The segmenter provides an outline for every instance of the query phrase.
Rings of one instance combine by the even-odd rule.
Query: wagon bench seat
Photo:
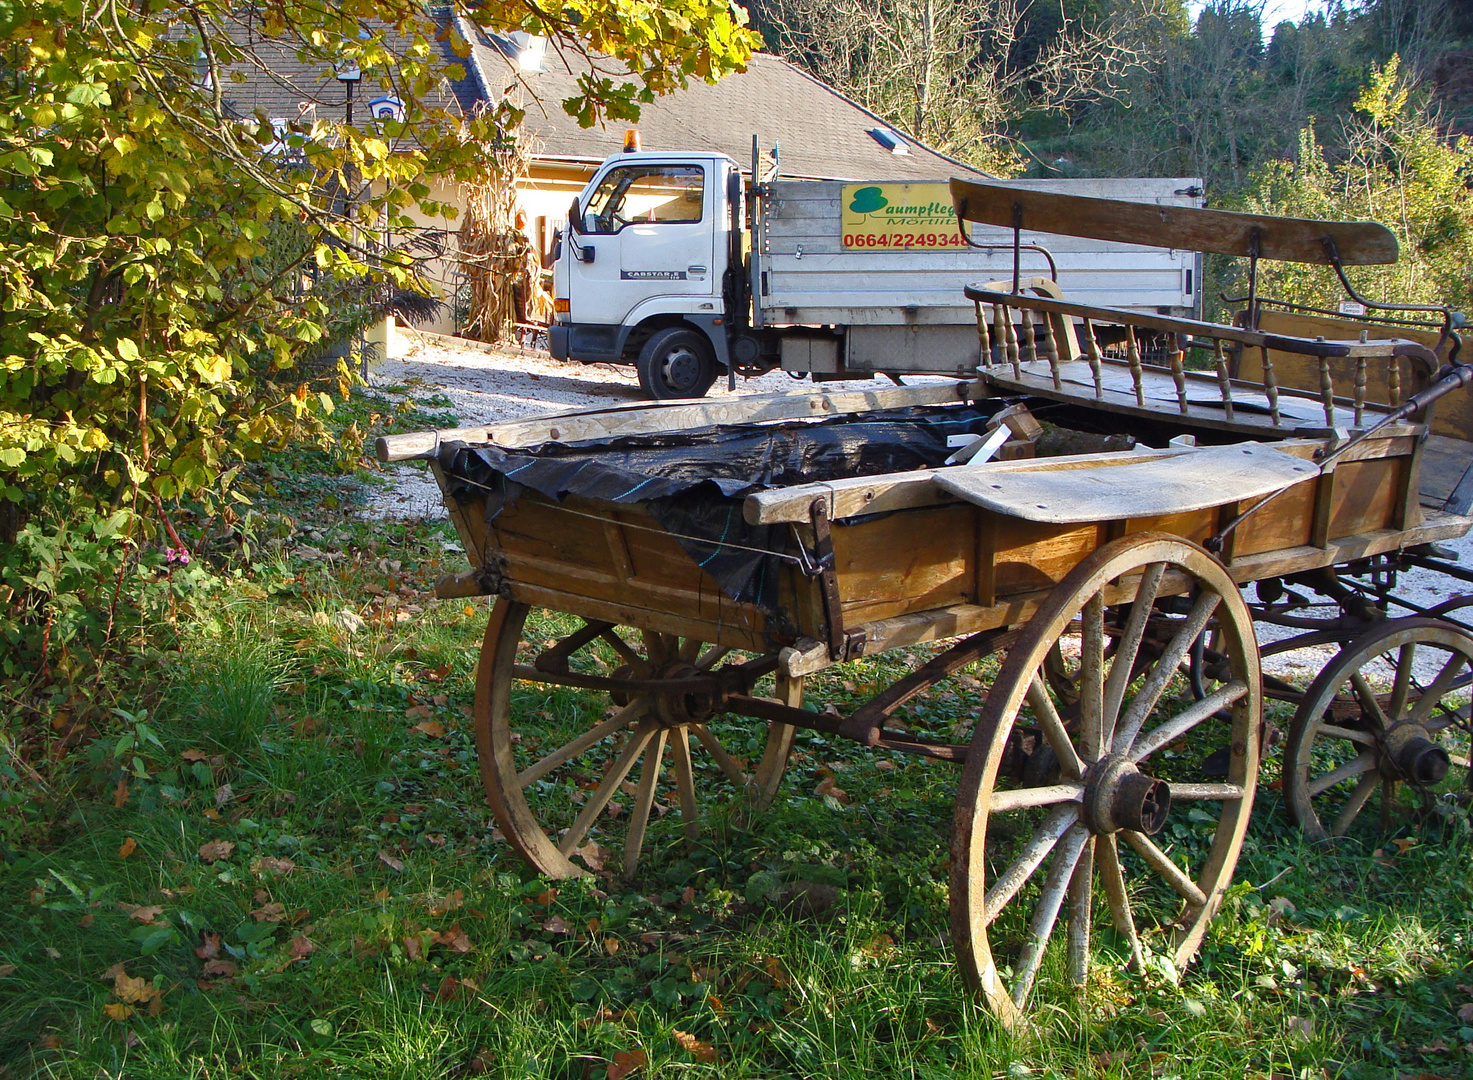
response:
[[[1029,521],[1060,524],[1111,521],[1170,515],[1252,499],[1318,476],[1318,466],[1269,446],[1249,443],[1223,446],[1126,453],[1108,457],[1096,454],[1012,462],[994,462],[936,472],[933,482],[962,499],[1004,515]]]

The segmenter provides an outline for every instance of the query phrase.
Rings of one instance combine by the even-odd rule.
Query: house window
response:
[[[704,171],[700,166],[641,164],[617,167],[609,171],[600,182],[588,203],[588,228],[591,232],[609,234],[618,232],[626,225],[637,223],[697,223],[703,217]]]

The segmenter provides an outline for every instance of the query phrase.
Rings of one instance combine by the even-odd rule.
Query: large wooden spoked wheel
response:
[[[481,776],[487,797],[506,840],[534,868],[555,880],[582,876],[591,870],[620,868],[631,877],[649,846],[651,825],[672,811],[688,844],[700,836],[704,805],[736,796],[761,809],[775,795],[784,770],[794,728],[721,715],[718,699],[697,686],[706,674],[722,677],[733,692],[749,693],[757,679],[775,669],[775,658],[740,656],[695,639],[569,619],[572,629],[557,640],[528,641],[528,605],[502,598],[493,609],[479,660],[474,714]],[[778,697],[789,705],[799,705],[800,686],[778,677]]]
[[[1466,795],[1469,759],[1469,718],[1465,696],[1473,680],[1473,635],[1442,620],[1416,617],[1388,621],[1346,646],[1312,682],[1294,718],[1285,748],[1283,789],[1291,817],[1312,839],[1345,836],[1379,791],[1382,830],[1398,826],[1407,811],[1428,804],[1440,793]]]
[[[1087,977],[1098,882],[1119,944],[1137,971],[1144,962],[1142,938],[1156,928],[1156,913],[1167,932],[1149,945],[1180,969],[1192,958],[1230,880],[1249,819],[1256,778],[1261,697],[1257,651],[1250,616],[1236,585],[1219,562],[1191,542],[1156,533],[1115,540],[1088,557],[1052,591],[1007,657],[977,722],[960,783],[954,819],[950,894],[952,929],[962,973],[1007,1026],[1021,1021],[1036,977],[1051,960],[1050,943],[1061,937],[1071,981],[1082,985]],[[1204,630],[1216,630],[1224,660],[1206,674],[1206,698],[1192,699],[1185,671],[1190,646]],[[1051,776],[1024,768],[1024,783],[1002,775],[1026,731],[1051,753]],[[1223,745],[1229,749],[1226,775],[1205,776],[1198,766]],[[1181,603],[1157,603],[1166,594],[1184,598]],[[1072,717],[1063,707],[1078,692]]]

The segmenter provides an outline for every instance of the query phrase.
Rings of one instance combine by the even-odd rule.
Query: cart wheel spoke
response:
[[[1469,658],[1456,653],[1449,657],[1431,684],[1420,693],[1408,718],[1409,722],[1426,724],[1431,730],[1433,721],[1428,721],[1434,707],[1439,707],[1443,698],[1452,690],[1465,688],[1470,664]],[[1438,724],[1438,729],[1447,725],[1445,721]]]
[[[1102,753],[1103,689],[1105,662],[1104,604],[1103,596],[1097,594],[1088,600],[1081,611],[1080,658],[1080,757],[1089,762],[1096,761]]]
[[[554,751],[516,775],[518,787],[525,788],[546,775],[559,766],[581,755],[608,736],[626,727],[635,720],[643,716],[648,707],[645,699],[639,699],[619,710],[616,715],[593,728],[570,743]]]
[[[996,814],[1029,808],[1065,803],[1078,803],[1083,796],[1084,786],[1078,782],[1003,790],[993,792],[990,812]]]
[[[624,845],[623,864],[625,876],[632,877],[636,871],[656,793],[656,788],[662,772],[664,752],[669,732],[663,728],[654,733],[644,754],[642,769]]]
[[[1363,775],[1341,809],[1332,827],[1332,835],[1339,836],[1345,835],[1354,820],[1382,783],[1378,773]]]
[[[1104,689],[1103,714],[1106,722],[1105,735],[1107,742],[1113,740],[1115,727],[1127,687],[1132,680],[1132,674],[1146,627],[1166,569],[1166,563],[1158,562],[1146,567],[1113,657],[1110,673]]]
[[[1218,594],[1206,592],[1197,598],[1186,618],[1153,666],[1142,688],[1126,710],[1114,734],[1113,749],[1116,753],[1122,752],[1134,742],[1142,726],[1160,699],[1168,684],[1175,674],[1192,643],[1202,632],[1221,600]]]
[[[1122,835],[1130,847],[1176,892],[1189,903],[1199,907],[1207,903],[1206,895],[1175,862],[1148,837],[1132,830],[1123,830]]]
[[[635,651],[622,636],[614,630],[610,629],[599,635],[633,671],[637,677],[648,677],[650,673],[650,666],[646,658]]]
[[[529,626],[529,607],[503,598],[493,609],[478,667],[474,718],[483,787],[506,841],[539,872],[558,879],[621,868],[627,876],[639,872],[654,851],[664,853],[677,834],[674,814],[666,822],[665,804],[680,806],[679,833],[686,842],[698,841],[704,811],[713,804],[747,796],[749,783],[731,754],[710,727],[722,716],[722,695],[762,693],[758,681],[772,671],[772,657],[744,653],[719,676],[702,674],[730,654],[729,648],[693,637],[597,623],[555,637],[545,682],[535,663],[517,663],[567,617],[551,612]],[[742,735],[743,751],[762,754],[757,780],[761,790],[775,794],[786,764],[793,729],[768,723],[754,743]],[[565,673],[604,680],[613,668],[618,680],[639,679],[633,689],[627,681],[610,691],[566,685]],[[778,680],[793,695],[796,680]],[[696,755],[717,768],[698,767]]]
[[[1101,882],[1106,894],[1113,924],[1117,932],[1126,939],[1130,956],[1129,969],[1137,974],[1144,970],[1144,957],[1130,904],[1125,879],[1119,860],[1116,836],[1100,837],[1096,845],[1096,856],[1099,861]]]
[[[677,729],[671,742],[682,818],[683,831],[687,843],[694,844],[699,838],[700,827],[693,766],[689,741],[690,734],[688,726]]]
[[[1028,701],[1049,745],[1059,760],[1061,772],[1065,778],[1077,779],[1083,775],[1084,765],[1047,690],[1043,677],[1036,674],[1030,685]]]
[[[698,740],[707,751],[735,789],[739,792],[745,792],[750,781],[733,758],[729,755],[715,735],[705,725],[697,724],[690,727]]]
[[[1031,994],[1044,993],[1043,962],[1051,937],[1059,936],[1069,981],[1084,986],[1089,971],[1096,875],[1135,970],[1143,965],[1134,901],[1169,929],[1171,956],[1178,970],[1191,960],[1227,887],[1247,828],[1255,788],[1261,688],[1251,617],[1236,584],[1218,561],[1187,540],[1142,533],[1107,545],[1084,560],[1048,595],[1009,651],[976,723],[959,788],[952,843],[951,913],[961,970],[1005,1024],[1019,1024]],[[1202,778],[1187,756],[1156,753],[1184,737],[1203,738],[1209,729],[1230,747],[1225,778]],[[1210,623],[1220,638],[1201,701],[1192,701],[1179,671],[1191,644]],[[1194,834],[1178,851],[1190,853],[1191,869],[1182,868],[1148,836],[1163,829],[1177,797],[1199,808],[1174,818],[1173,837]],[[1134,607],[1111,613],[1106,599],[1135,596]],[[1173,595],[1192,590],[1189,604],[1160,596],[1169,580]],[[1122,835],[1135,852],[1123,863],[1116,843]]]
[[[1078,807],[1071,804],[1055,806],[1035,832],[1017,858],[999,877],[983,901],[986,922],[990,923],[1013,898],[1053,849],[1062,835],[1078,821]]]
[[[1432,806],[1435,798],[1464,796],[1468,782],[1468,731],[1454,720],[1463,705],[1473,669],[1473,635],[1445,620],[1420,616],[1384,621],[1344,647],[1309,686],[1291,724],[1284,752],[1284,794],[1290,815],[1311,838],[1345,835],[1352,827],[1388,830],[1402,827],[1404,816]],[[1382,794],[1379,822],[1362,812],[1379,786]],[[1405,783],[1420,799],[1399,800],[1399,784]],[[1424,687],[1418,676],[1418,667],[1437,672]]]
[[[1359,701],[1365,717],[1373,724],[1376,730],[1383,732],[1392,725],[1375,691],[1370,685],[1365,675],[1357,670],[1351,677],[1356,697]]]
[[[1241,700],[1248,694],[1248,688],[1242,681],[1234,680],[1201,700],[1186,707],[1178,715],[1154,728],[1142,736],[1131,746],[1118,748],[1118,752],[1128,753],[1130,759],[1138,764],[1157,750],[1181,738],[1203,721]]]
[[[694,666],[700,671],[708,671],[731,652],[730,648],[719,646],[713,646],[694,661]]]
[[[1375,770],[1378,759],[1373,751],[1366,751],[1353,760],[1309,781],[1307,786],[1310,796],[1318,795],[1347,780]]]
[[[1087,980],[1089,965],[1089,950],[1091,931],[1091,917],[1094,850],[1099,844],[1099,838],[1090,835],[1071,876],[1068,891],[1067,955],[1070,981],[1076,986],[1083,987]]]
[[[1402,645],[1399,652],[1388,711],[1390,719],[1394,722],[1403,718],[1407,710],[1408,697],[1411,687],[1417,650],[1417,641],[1411,640]]]
[[[1066,834],[1055,850],[1014,976],[1015,980],[1012,996],[1014,1005],[1021,1009],[1031,989],[1076,866],[1079,862],[1090,833],[1081,825],[1075,824]]]
[[[563,836],[557,848],[566,859],[580,844],[596,817],[607,807],[619,785],[624,781],[658,728],[653,722],[647,721],[639,726],[631,736],[624,749],[595,791],[587,798],[579,815]]]

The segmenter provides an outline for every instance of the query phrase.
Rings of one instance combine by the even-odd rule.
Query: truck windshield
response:
[[[588,202],[589,232],[613,233],[632,223],[698,223],[703,217],[704,171],[700,166],[643,164],[613,168],[603,178]]]

